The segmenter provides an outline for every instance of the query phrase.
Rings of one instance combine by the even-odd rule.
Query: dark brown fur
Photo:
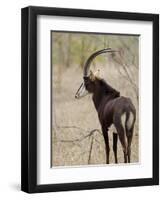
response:
[[[88,91],[89,92],[93,94],[92,97],[95,107],[98,113],[99,120],[101,125],[102,131],[104,137],[106,152],[106,162],[108,165],[109,161],[109,150],[110,152],[109,144],[108,129],[113,123],[116,128],[120,141],[121,142],[124,154],[124,162],[130,162],[131,147],[131,143],[133,134],[134,125],[136,117],[136,112],[135,108],[130,99],[122,96],[120,96],[120,92],[117,91],[108,84],[102,79],[97,78],[97,77],[93,80],[88,76],[84,77],[84,81],[85,87]],[[115,163],[119,162],[118,161],[117,156],[117,135],[115,132],[113,135],[113,147],[115,159]],[[129,118],[130,113],[132,113],[134,117],[133,122],[130,128],[127,127],[127,122]],[[121,118],[124,113],[126,114],[125,129],[122,124]],[[126,140],[127,137],[127,142]]]

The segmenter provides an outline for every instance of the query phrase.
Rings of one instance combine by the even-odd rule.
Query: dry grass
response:
[[[96,129],[100,129],[100,125],[98,119],[97,113],[95,109],[90,95],[89,95],[77,101],[74,97],[76,92],[82,81],[82,71],[79,67],[75,66],[71,67],[66,70],[62,71],[59,66],[53,66],[52,75],[52,166],[68,166],[77,165],[100,164],[105,164],[105,154],[104,141],[102,135],[96,130],[93,135],[85,138],[84,136],[88,134],[91,130]],[[130,84],[120,75],[116,69],[116,68],[121,66],[115,66],[112,62],[109,66],[101,67],[102,73],[105,80],[118,90],[121,91],[121,95],[128,96],[130,97],[136,106],[138,115],[138,107],[136,98],[133,90]],[[132,144],[132,149],[131,162],[139,162],[139,152],[138,121],[138,117],[134,133]],[[110,153],[110,163],[114,163],[114,158],[112,148],[112,133],[113,132],[109,131],[109,137],[111,150]],[[121,146],[118,140],[118,157],[119,163],[123,163],[123,154]],[[133,74],[135,74],[133,78],[137,80],[138,76],[133,67]],[[90,153],[90,148],[91,150],[91,156]]]

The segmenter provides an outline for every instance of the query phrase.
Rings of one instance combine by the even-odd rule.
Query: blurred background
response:
[[[119,51],[119,53],[111,54],[108,53],[97,56],[92,63],[91,68],[94,71],[100,68],[101,75],[111,86],[120,92],[122,96],[126,96],[131,98],[137,110],[137,117],[132,144],[131,162],[135,163],[139,161],[139,137],[141,133],[139,133],[139,79],[139,35],[127,35],[101,34],[66,32],[51,32],[52,62],[52,154],[52,166],[64,166],[96,164],[105,164],[105,149],[103,137],[101,133],[101,128],[98,119],[97,113],[95,109],[90,95],[87,96],[79,100],[75,99],[75,94],[83,80],[83,66],[89,56],[94,52],[101,49],[110,47]],[[110,163],[114,163],[114,160],[112,146],[112,131],[110,128],[109,135],[110,145],[111,149],[110,154]],[[123,163],[123,153],[119,140],[118,142],[118,157],[119,163]]]

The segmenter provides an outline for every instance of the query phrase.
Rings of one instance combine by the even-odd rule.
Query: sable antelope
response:
[[[94,104],[95,108],[96,108],[101,126],[102,131],[105,143],[106,157],[106,163],[109,164],[109,151],[110,153],[109,141],[108,130],[113,124],[116,130],[113,134],[113,148],[115,160],[115,163],[118,163],[117,154],[117,140],[119,136],[122,147],[124,155],[124,163],[130,162],[131,148],[131,144],[133,135],[133,131],[136,118],[136,110],[130,98],[120,96],[120,92],[115,89],[109,85],[106,81],[99,76],[98,72],[94,73],[90,70],[90,66],[92,61],[97,55],[108,52],[112,53],[117,52],[108,47],[107,49],[103,49],[92,54],[87,60],[84,67],[83,77],[84,81],[81,85],[76,93],[75,98],[79,99],[84,96],[88,93],[92,93],[92,97]]]

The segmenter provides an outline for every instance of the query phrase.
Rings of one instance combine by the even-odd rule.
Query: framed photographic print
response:
[[[22,133],[21,179],[22,190],[29,193],[58,191],[122,187],[154,185],[159,185],[159,16],[155,14],[133,13],[92,10],[88,10],[42,7],[35,7],[31,6],[22,9],[22,91]]]

